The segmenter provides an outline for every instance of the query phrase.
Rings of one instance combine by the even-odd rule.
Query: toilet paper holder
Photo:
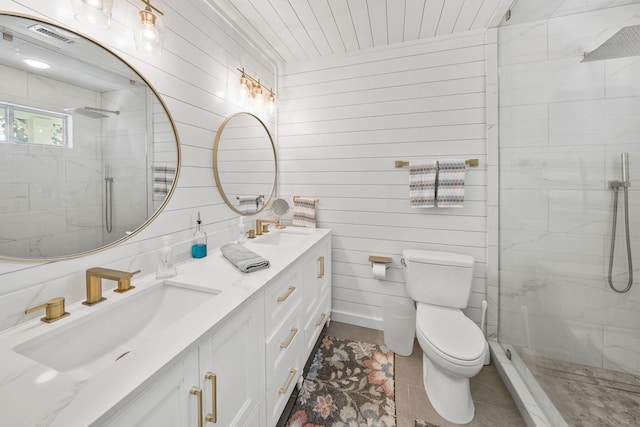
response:
[[[390,265],[393,261],[391,257],[385,256],[370,255],[368,259],[372,266],[373,266],[374,263],[382,263],[387,264],[385,269],[389,270],[389,263]]]

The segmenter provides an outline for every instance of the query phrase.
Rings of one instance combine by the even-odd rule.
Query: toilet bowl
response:
[[[465,424],[474,418],[474,406],[471,396],[469,380],[482,369],[488,349],[488,345],[479,327],[461,312],[467,305],[471,290],[474,260],[471,256],[442,252],[411,250],[404,250],[402,255],[408,295],[416,302],[416,335],[423,353],[423,380],[426,393],[433,407],[443,418],[452,423]]]
[[[466,424],[474,418],[474,406],[471,396],[469,379],[477,374],[482,368],[488,347],[483,335],[478,327],[458,309],[454,309],[418,303],[416,317],[416,335],[423,354],[423,381],[426,393],[434,408],[445,419],[453,423]]]

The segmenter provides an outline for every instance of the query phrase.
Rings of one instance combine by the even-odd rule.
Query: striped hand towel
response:
[[[464,159],[460,160],[456,159],[439,160],[439,168],[437,188],[437,207],[456,207],[461,208],[464,204],[464,197],[465,191],[464,187],[466,163]]]
[[[411,161],[409,165],[409,190],[410,206],[413,208],[434,208],[437,164],[435,160],[428,160],[417,162]]]
[[[156,200],[161,201],[165,199],[171,186],[172,186],[176,171],[175,167],[163,165],[153,165],[153,199]]]
[[[258,208],[258,203],[259,197],[253,196],[237,196],[238,204],[238,211],[245,213],[253,213],[257,212]]]
[[[315,199],[304,197],[294,197],[293,219],[292,226],[296,226],[312,228],[316,228],[316,204]]]

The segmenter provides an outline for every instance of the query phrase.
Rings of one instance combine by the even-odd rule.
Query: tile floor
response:
[[[524,355],[522,358],[540,385],[569,425],[579,427],[603,427],[636,426],[640,425],[640,376],[623,373],[567,362],[540,357]]]
[[[444,420],[435,412],[426,395],[422,382],[422,353],[416,341],[412,355],[408,357],[396,356],[395,372],[396,376],[396,397],[397,427],[414,427],[414,422],[416,418],[435,424],[441,427],[449,427],[458,426]],[[493,364],[484,367],[480,373],[471,380],[471,388],[476,410],[475,420],[465,426],[480,427],[517,427],[526,425],[510,395]],[[381,331],[350,325],[333,321],[329,328],[325,328],[324,334],[342,338],[357,340],[379,344],[384,344],[383,335]]]

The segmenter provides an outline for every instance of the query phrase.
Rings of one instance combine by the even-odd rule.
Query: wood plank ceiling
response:
[[[364,49],[484,28],[498,23],[513,0],[205,0],[235,26],[243,31],[249,40],[253,41],[278,63],[299,61],[333,54],[356,51]]]

